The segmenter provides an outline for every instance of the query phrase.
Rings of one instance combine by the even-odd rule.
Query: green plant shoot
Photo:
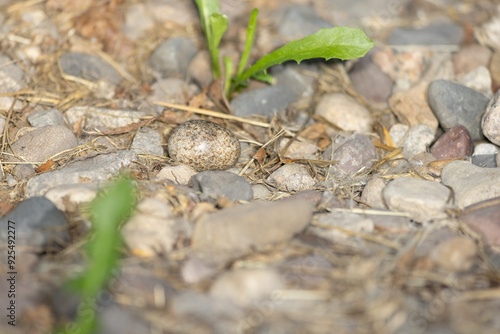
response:
[[[73,324],[67,325],[63,333],[72,333],[89,334],[94,333],[97,327],[95,301],[101,289],[105,288],[112,275],[112,271],[117,267],[122,244],[122,240],[119,230],[120,226],[130,215],[136,203],[136,190],[132,180],[126,177],[121,177],[107,188],[101,192],[91,204],[90,209],[90,216],[92,223],[92,236],[86,247],[89,262],[87,267],[80,277],[68,284],[79,293],[82,299],[79,309],[79,316]],[[93,313],[93,317],[88,316]]]
[[[328,60],[334,58],[344,60],[362,57],[375,45],[362,30],[346,27],[324,28],[313,34],[299,40],[293,41],[269,54],[264,56],[245,71],[247,65],[256,30],[258,10],[254,9],[251,15],[247,30],[245,46],[236,73],[230,80],[228,79],[232,74],[232,69],[229,75],[226,67],[225,84],[224,91],[229,99],[233,92],[244,86],[247,80],[252,79],[268,82],[272,82],[272,77],[265,72],[269,67],[293,60],[299,63],[305,59],[322,58]],[[203,29],[206,37],[211,58],[213,75],[214,79],[218,79],[222,72],[220,68],[218,47],[223,34],[228,28],[227,18],[223,15],[217,16],[220,3],[216,0],[195,0],[199,10]],[[225,59],[224,64],[233,67],[232,63]]]
[[[219,61],[219,49],[218,47],[224,33],[228,27],[228,21],[227,17],[219,12],[219,4],[218,0],[195,0],[197,6],[200,14],[202,28],[205,34],[208,46],[211,62],[213,78],[216,79],[220,77],[222,72],[221,71]]]

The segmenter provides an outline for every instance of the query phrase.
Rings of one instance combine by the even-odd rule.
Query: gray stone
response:
[[[488,138],[491,142],[497,145],[500,145],[500,91],[499,89],[495,95],[489,103],[486,109],[486,111],[482,120],[482,129],[484,136]]]
[[[452,199],[451,192],[448,188],[437,182],[408,177],[399,177],[388,184],[382,192],[385,203],[390,210],[406,212],[410,214],[413,219],[419,222],[423,222],[446,217],[445,209],[454,204],[449,202]]]
[[[317,183],[309,174],[306,167],[303,165],[293,163],[291,164],[286,164],[275,171],[270,175],[268,179],[274,182],[278,190],[290,192],[298,191],[311,188]]]
[[[40,127],[54,125],[58,125],[65,126],[65,120],[63,115],[60,111],[55,108],[49,109],[33,113],[28,116],[27,119],[31,126],[36,127]]]
[[[270,244],[286,241],[305,228],[312,218],[312,205],[305,201],[298,199],[294,200],[270,202],[256,202],[237,205],[203,217],[196,223],[192,237],[192,246],[204,253],[221,251],[250,252],[264,248]]]
[[[106,81],[113,85],[119,84],[122,79],[121,75],[109,64],[99,57],[94,55],[83,53],[69,52],[62,55],[59,60],[61,68],[64,74],[82,78],[86,80],[95,82],[100,81]]]
[[[481,168],[465,161],[453,161],[444,167],[441,174],[442,183],[452,188],[454,192],[455,200],[456,204],[461,208],[474,204],[478,202],[500,196],[500,168]]]
[[[12,92],[17,91],[22,89],[24,85],[24,79],[25,75],[22,69],[12,59],[7,56],[0,54],[0,89],[4,92]],[[6,109],[8,109],[9,105]]]
[[[388,39],[388,44],[393,45],[459,45],[464,38],[464,32],[462,26],[452,23],[439,23],[420,28],[414,29],[400,28],[396,28],[391,34]]]
[[[77,146],[77,140],[74,134],[66,126],[55,125],[51,126],[45,126],[29,132],[20,138],[11,146],[13,150],[18,156],[23,158],[29,162],[42,162],[60,152],[71,149]],[[8,161],[19,161],[15,158],[9,156]]]
[[[15,241],[16,246],[27,246],[37,248],[44,248],[56,244],[58,240],[61,242],[68,242],[70,238],[67,226],[67,221],[64,215],[45,197],[33,197],[23,201],[12,211],[0,220],[0,241],[2,245],[7,245],[9,235],[14,235],[7,231],[15,231]]]
[[[344,131],[352,131],[362,133],[372,132],[372,125],[373,121],[370,113],[367,109],[351,96],[341,93],[333,93],[322,96],[317,105],[315,111],[316,115],[323,117],[328,121],[334,124]]]
[[[287,8],[282,15],[278,15],[277,18],[281,17],[277,26],[278,34],[289,39],[297,39],[302,38],[317,32],[322,28],[329,28],[333,27],[332,24],[318,16],[312,6],[304,5],[295,5]]]
[[[160,79],[151,86],[153,92],[148,96],[147,100],[151,103],[153,108],[158,112],[163,111],[164,107],[155,105],[153,105],[153,102],[158,101],[165,101],[169,103],[178,104],[182,105],[186,104],[191,96],[195,93],[197,89],[195,85],[188,85],[184,79],[176,78],[168,78],[164,79]]]
[[[278,86],[285,86],[291,88],[297,97],[301,96],[303,97],[312,96],[314,92],[314,87],[315,79],[300,72],[300,69],[298,65],[280,65],[272,68],[271,73],[275,79]],[[304,67],[304,65],[300,65],[300,67]]]
[[[157,175],[157,180],[168,180],[174,183],[184,185],[188,184],[192,176],[194,176],[197,172],[196,170],[189,166],[182,164],[181,165],[171,166],[165,166]]]
[[[94,181],[104,181],[120,172],[122,168],[129,166],[135,160],[137,160],[137,156],[133,151],[122,150],[112,153],[106,154],[102,154],[80,161],[73,162],[58,170],[35,176],[29,179],[26,186],[26,193],[28,197],[36,196],[45,194],[50,189],[60,185],[86,183]]]
[[[163,155],[164,151],[162,145],[161,138],[160,134],[156,130],[149,128],[141,128],[137,133],[134,138],[130,149],[138,154],[159,155]]]
[[[378,156],[376,149],[371,140],[371,139],[364,135],[356,133],[348,137],[346,141],[336,149],[333,156],[333,160],[340,161],[332,167],[341,172],[341,175],[352,175],[364,168],[370,168],[376,160]],[[331,151],[332,147],[331,146],[324,152],[323,157],[326,160],[331,160]]]
[[[235,116],[243,117],[256,114],[268,116],[270,117],[284,111],[296,98],[295,94],[291,88],[284,86],[269,86],[252,90],[240,94],[231,101],[231,107]]]
[[[386,74],[375,64],[371,61],[371,57],[367,57],[365,56],[357,61],[353,66],[349,72],[349,77],[354,88],[354,89],[370,102],[380,103],[385,102],[388,100],[392,93],[394,84],[391,78]]]
[[[195,174],[191,180],[193,184],[193,189],[200,192],[209,197],[217,198],[218,197],[226,197],[233,201],[243,200],[246,201],[251,201],[253,198],[253,190],[249,183],[242,177],[230,172],[224,171],[205,171]]]
[[[121,305],[109,301],[104,305],[99,305],[99,312],[96,312],[100,325],[95,333],[98,334],[122,334],[145,333],[150,332],[152,329],[148,322],[136,313],[130,310],[130,308],[126,308]]]
[[[150,57],[149,60],[149,64],[153,70],[159,73],[162,77],[177,76],[185,76],[187,72],[189,64],[197,52],[197,49],[193,43],[188,39],[180,37],[171,38],[157,47]]]
[[[84,118],[84,127],[87,128],[96,128],[94,127],[102,128],[103,126],[109,129],[125,126],[142,121],[140,117],[148,116],[145,112],[139,111],[129,111],[112,109],[88,107],[86,106],[79,106],[77,107],[73,107],[67,110],[65,114],[69,122],[72,126],[82,118]]]
[[[265,186],[261,184],[257,184],[253,186],[252,186],[254,197],[254,199],[264,199],[270,195],[271,195],[271,191]]]
[[[13,170],[13,174],[15,175],[17,179],[22,180],[23,180],[36,173],[36,172],[33,166],[29,164],[20,164],[16,166],[15,166]]]
[[[472,164],[473,164],[480,167],[487,168],[495,168],[498,166],[497,163],[497,156],[498,155],[495,154],[491,155],[473,155],[471,159]]]
[[[430,107],[438,119],[442,128],[447,130],[457,125],[462,125],[467,128],[473,140],[480,140],[484,138],[481,129],[481,119],[480,115],[484,111],[488,104],[488,98],[482,94],[467,87],[445,80],[436,80],[429,85],[428,94],[428,99]]]

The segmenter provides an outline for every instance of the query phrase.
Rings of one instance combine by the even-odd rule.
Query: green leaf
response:
[[[205,34],[208,42],[211,38],[210,23],[210,16],[214,13],[219,12],[219,4],[218,0],[194,0],[198,8],[199,14],[200,12],[200,17],[202,28]]]
[[[97,322],[95,313],[97,308],[95,304],[101,290],[105,288],[119,260],[122,241],[119,229],[121,224],[130,216],[136,201],[136,190],[132,180],[126,177],[121,177],[98,195],[90,205],[90,218],[93,226],[92,237],[86,246],[89,263],[86,269],[77,280],[70,283],[70,287],[76,289],[82,297],[82,301],[79,307],[79,315],[75,322],[67,326],[63,333],[70,333],[91,334],[96,332]]]
[[[335,27],[328,29],[324,28],[313,34],[302,39],[291,42],[269,54],[264,56],[246,71],[236,78],[233,84],[235,88],[242,82],[247,80],[256,73],[265,70],[270,67],[293,59],[299,63],[303,60],[315,58],[324,58],[327,60],[333,58],[344,59],[352,59],[364,56],[375,44],[361,30],[347,27]]]
[[[211,36],[208,42],[209,46],[210,58],[211,56],[213,74],[215,79],[219,78],[221,76],[221,72],[219,62],[219,44],[225,31],[227,30],[228,26],[228,18],[224,15],[217,12],[212,14],[209,19],[209,27],[211,32]]]
[[[245,48],[242,54],[238,68],[237,75],[241,75],[247,65],[255,35],[257,20],[258,13],[258,9],[254,9],[252,12],[247,29],[246,34]]]
[[[224,94],[226,97],[228,93],[230,88],[231,80],[234,70],[234,66],[230,58],[224,55],[225,80],[224,85]]]
[[[263,72],[258,72],[251,76],[252,80],[253,79],[271,84],[274,84],[274,80],[275,81],[273,76],[267,73]]]

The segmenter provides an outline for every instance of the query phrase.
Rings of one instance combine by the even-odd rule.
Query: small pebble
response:
[[[16,246],[27,246],[37,248],[44,248],[48,246],[56,245],[58,240],[63,243],[69,242],[70,238],[67,226],[68,222],[62,212],[60,212],[54,204],[45,197],[31,197],[18,204],[16,208],[9,213],[0,220],[0,226],[4,227],[0,231],[0,241],[2,245],[7,245],[8,234],[7,229],[8,221],[15,221],[15,238]]]
[[[303,64],[299,65],[285,65],[276,66],[272,68],[271,73],[274,77],[276,81],[276,85],[281,86],[286,86],[292,89],[296,97],[303,96],[301,97],[312,96],[314,93],[314,88],[315,79],[300,72],[300,68],[305,68],[306,70],[313,71],[316,69],[311,66],[307,67],[306,68],[307,64]]]
[[[317,145],[311,143],[294,141],[289,145],[285,153],[284,149],[288,144],[288,140],[282,140],[279,146],[282,156],[293,159],[317,159],[315,154],[318,150]]]
[[[480,143],[476,145],[475,144],[473,155],[495,155],[500,152],[500,148],[497,146],[493,144],[489,143]]]
[[[71,130],[70,130],[65,126],[55,125],[38,128],[35,130],[31,131],[20,138],[12,144],[12,148],[17,155],[24,158],[29,162],[42,162],[60,152],[74,148],[78,145],[77,139]],[[8,161],[17,161],[17,159],[13,157],[8,157]]]
[[[372,125],[373,121],[370,112],[362,105],[352,97],[341,93],[333,93],[322,96],[316,107],[316,115],[323,117],[328,121],[339,127],[345,131],[352,131],[360,133],[372,132]]]
[[[270,175],[268,179],[274,182],[278,190],[290,192],[298,191],[311,188],[317,183],[309,174],[306,167],[304,165],[292,163],[293,164],[286,164],[275,171]]]
[[[462,237],[455,237],[439,244],[431,251],[430,256],[433,261],[442,269],[447,272],[465,272],[471,269],[475,262],[477,254],[476,251],[476,246],[473,240]]]
[[[497,145],[500,145],[500,89],[495,95],[488,105],[485,113],[482,119],[482,129],[484,136],[488,138],[491,142]]]
[[[481,201],[500,196],[500,168],[482,168],[465,161],[453,161],[444,167],[441,174],[442,183],[452,188],[454,192],[455,202],[460,208],[463,208]]]
[[[449,203],[451,191],[448,188],[437,182],[408,177],[399,177],[388,184],[383,190],[383,194],[384,202],[390,210],[406,212],[410,214],[412,218],[418,222],[424,222],[430,220],[442,218],[446,218],[445,208],[454,203]]]
[[[78,106],[68,109],[65,113],[68,121],[72,126],[83,118],[84,120],[84,128],[100,128],[105,127],[110,129],[127,126],[133,123],[137,123],[141,121],[141,117],[147,116],[146,112],[138,111],[130,111],[102,108],[98,108],[83,106]]]
[[[468,224],[473,229],[481,233],[486,241],[493,246],[500,247],[500,196],[486,201],[483,201],[467,207],[463,210],[463,214],[459,218],[460,220]]]
[[[372,177],[366,184],[364,188],[362,193],[361,200],[365,203],[369,205],[373,208],[377,208],[384,209],[386,208],[382,195],[382,190],[386,187],[386,182],[383,178],[379,177]]]
[[[197,52],[197,49],[193,43],[188,39],[180,37],[169,38],[166,42],[161,44],[154,50],[149,59],[149,63],[152,69],[160,74],[164,78],[172,76],[184,76],[187,72],[189,64]]]
[[[230,250],[237,252],[252,252],[266,247],[270,244],[281,242],[288,240],[301,231],[308,225],[312,217],[313,208],[311,204],[300,199],[294,199],[286,201],[264,202],[254,202],[247,204],[239,204],[202,217],[196,223],[192,237],[192,246],[196,248],[201,247],[204,253],[222,251],[226,252]]]
[[[464,37],[464,31],[461,25],[459,25],[452,23],[439,23],[420,28],[396,28],[388,38],[388,44],[393,45],[459,45],[462,41]]]
[[[3,64],[0,68],[0,89],[6,92],[12,92],[20,90],[23,88],[24,84],[25,73],[19,65],[9,57],[2,54],[0,54],[0,64]],[[4,109],[8,110],[10,104]]]
[[[493,92],[496,92],[500,87],[500,52],[495,52],[492,56],[491,61],[489,67],[490,73],[492,77],[492,83],[493,81],[492,87]]]
[[[405,138],[401,146],[403,147],[402,154],[404,158],[409,159],[418,154],[426,151],[429,146],[434,139],[436,133],[427,125],[423,124],[419,124],[411,127],[406,138],[404,136],[408,130],[408,126],[401,124],[395,124],[390,129],[389,133],[395,145],[397,145]]]
[[[31,126],[36,127],[40,127],[54,125],[58,125],[65,126],[65,120],[63,115],[60,111],[55,108],[49,109],[33,113],[28,116],[27,119]]]
[[[480,93],[467,87],[445,80],[436,80],[429,85],[428,94],[428,99],[430,107],[438,119],[442,128],[446,130],[458,125],[462,125],[467,128],[471,136],[472,140],[480,140],[484,138],[481,129],[481,115],[487,106],[489,101],[487,97]]]
[[[84,53],[69,52],[62,55],[59,59],[60,66],[64,74],[81,78],[86,80],[95,82],[104,80],[113,85],[119,84],[122,79],[121,75],[109,64],[100,57],[95,55]]]
[[[489,98],[493,96],[492,89],[492,81],[490,73],[488,69],[484,66],[481,66],[465,75],[461,78],[460,83],[465,86],[479,92],[483,94]]]
[[[439,126],[438,120],[429,106],[427,99],[427,92],[428,84],[424,83],[421,83],[405,91],[393,93],[389,100],[389,104],[391,108],[400,120],[407,121],[411,127],[420,124],[425,124],[435,131],[436,131]]]
[[[210,288],[209,295],[214,298],[223,299],[241,307],[250,307],[253,305],[258,304],[260,300],[270,299],[274,290],[283,289],[283,282],[278,272],[274,269],[238,269],[223,273],[220,277],[217,278]]]
[[[238,140],[232,132],[216,123],[203,120],[194,120],[181,123],[172,133],[168,141],[168,152],[171,158],[179,162],[190,166],[199,171],[208,170],[224,170],[233,166],[237,161],[240,155],[240,145]]]
[[[454,70],[456,75],[460,76],[469,73],[477,68],[481,66],[488,66],[491,60],[492,52],[489,48],[476,44],[472,44],[470,45],[466,45],[460,48],[460,49],[457,53],[453,55],[453,60]]]
[[[349,77],[355,90],[368,100],[368,101],[378,103],[386,102],[391,95],[394,84],[391,78],[386,74],[372,61],[370,56],[366,56],[355,62],[355,63],[349,72]]]
[[[91,202],[96,196],[99,190],[97,183],[87,183],[83,184],[67,184],[58,186],[51,189],[44,195],[47,198],[60,210],[64,212],[76,212],[81,204]]]
[[[356,133],[347,138],[347,140],[336,149],[331,160],[331,146],[324,152],[323,157],[326,160],[340,161],[332,166],[335,169],[340,172],[341,176],[353,175],[364,168],[369,168],[373,165],[377,158],[378,154],[372,140],[368,137],[358,133]]]
[[[265,186],[261,184],[257,184],[253,186],[252,187],[252,188],[254,196],[254,200],[257,199],[264,199],[271,195],[271,191]]]
[[[468,131],[464,126],[459,125],[452,128],[440,137],[432,147],[430,151],[435,158],[440,160],[447,159],[459,159],[463,158],[467,156],[471,156],[474,148],[474,145]]]
[[[227,171],[204,171],[194,175],[190,182],[193,184],[193,189],[202,193],[203,195],[214,198],[221,197],[225,197],[233,201],[243,200],[244,201],[251,201],[254,197],[251,185],[242,177]]]
[[[293,90],[286,86],[267,86],[265,87],[251,90],[240,94],[234,98],[232,100],[230,104],[235,116],[243,117],[257,114],[271,117],[285,111],[289,104],[295,101],[296,96]]]
[[[26,185],[26,196],[30,197],[34,196],[43,195],[51,189],[57,186],[68,184],[88,183],[94,181],[103,181],[114,175],[118,174],[122,169],[131,165],[133,161],[139,159],[134,152],[126,150],[120,150],[112,153],[98,155],[81,161],[77,161],[70,163],[59,169],[34,176],[29,179]]]
[[[145,257],[149,257],[170,252],[173,248],[177,238],[178,230],[174,214],[169,206],[165,203],[158,199],[152,198],[147,198],[137,205],[138,212],[123,226],[122,231],[123,237],[129,249],[135,254]]]
[[[141,128],[136,134],[131,145],[130,149],[134,151],[137,154],[158,155],[158,156],[163,155],[164,151],[162,146],[160,134],[156,130],[149,128]]]
[[[309,5],[295,5],[287,8],[283,14],[283,15],[274,16],[279,18],[281,16],[281,20],[277,25],[278,34],[289,39],[299,39],[317,32],[322,28],[331,28],[332,24],[318,16],[313,7]]]
[[[156,178],[159,180],[168,180],[181,185],[186,185],[190,182],[191,177],[198,172],[191,167],[183,164],[179,165],[173,166],[166,166],[157,174]]]
[[[472,164],[473,164],[480,167],[487,168],[495,168],[498,166],[497,161],[497,155],[473,155],[471,159]]]

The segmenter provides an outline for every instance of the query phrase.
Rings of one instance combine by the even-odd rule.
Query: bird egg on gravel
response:
[[[168,141],[168,152],[170,157],[176,161],[190,166],[199,171],[208,170],[224,170],[234,166],[240,155],[240,144],[237,138],[232,132],[216,123],[204,120],[193,120],[182,123],[172,133]]]

